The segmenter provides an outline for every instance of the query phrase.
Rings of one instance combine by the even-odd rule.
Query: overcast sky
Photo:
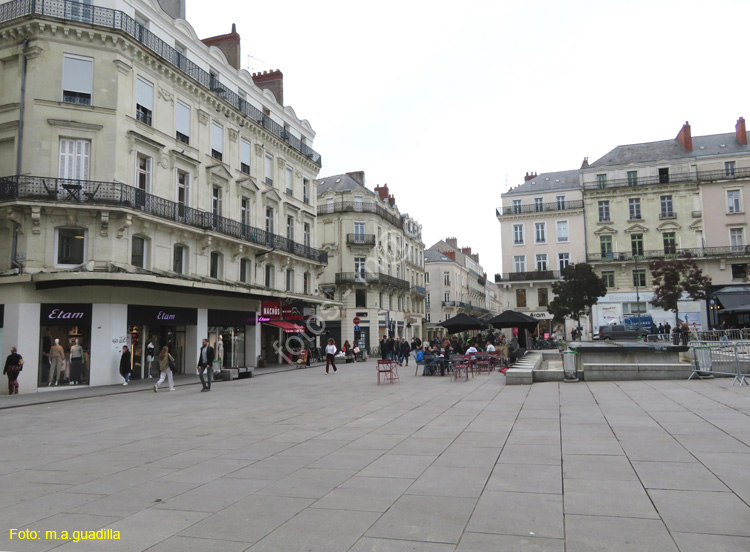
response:
[[[680,1],[581,1],[383,0],[369,3],[338,0],[259,2],[187,0],[187,18],[201,38],[228,33],[235,22],[242,39],[243,67],[254,72],[278,68],[284,73],[284,101],[318,133],[313,146],[324,158],[319,177],[364,169],[368,187],[387,183],[400,208],[422,224],[425,247],[451,235],[478,254],[489,277],[501,270],[499,226],[494,209],[501,204],[500,194],[522,182],[525,173],[577,169],[586,155],[592,162],[618,145],[675,138],[685,120],[691,123],[693,136],[732,132],[738,116],[750,117],[750,71],[747,66],[749,6],[748,0]]]

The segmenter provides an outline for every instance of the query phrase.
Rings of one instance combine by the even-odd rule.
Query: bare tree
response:
[[[684,293],[692,300],[706,300],[706,288],[711,284],[711,278],[704,275],[692,257],[688,254],[684,260],[672,259],[660,259],[651,262],[649,266],[654,284],[654,297],[651,302],[655,306],[675,313],[675,327],[679,326],[678,317],[679,312],[678,301],[682,300]]]

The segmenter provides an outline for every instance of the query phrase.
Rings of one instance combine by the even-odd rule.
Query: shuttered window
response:
[[[60,155],[58,177],[64,179],[85,180],[89,180],[89,163],[91,143],[87,140],[81,140],[60,138]]]

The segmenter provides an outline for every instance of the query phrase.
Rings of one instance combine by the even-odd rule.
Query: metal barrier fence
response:
[[[746,328],[741,329],[711,330],[697,332],[697,339],[703,341],[718,341],[726,339],[732,341],[742,341],[740,340],[750,341],[750,329]]]
[[[735,376],[732,385],[739,382],[740,386],[747,383],[746,379],[750,374],[750,341],[694,341],[690,343],[693,371],[688,379],[703,375],[717,375]]]

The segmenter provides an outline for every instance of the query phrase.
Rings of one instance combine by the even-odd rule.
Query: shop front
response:
[[[300,352],[309,346],[309,333],[304,323],[304,315],[296,306],[282,306],[280,300],[261,301],[261,311],[258,317],[258,321],[261,325],[261,357],[259,365],[280,364],[288,364],[295,361]]]
[[[256,327],[257,312],[253,311],[235,311],[208,309],[208,337],[210,344],[214,347],[217,363],[220,358],[223,369],[250,366],[254,363],[247,363],[246,353],[247,333]]]
[[[92,304],[44,303],[40,305],[40,354],[37,381],[38,387],[64,385],[89,385],[90,379],[91,355],[90,357],[91,339]]]
[[[129,344],[132,352],[132,370],[131,379],[142,379],[159,375],[158,358],[159,353],[165,345],[168,349],[170,354],[175,358],[176,374],[185,373],[185,359],[186,333],[188,326],[197,326],[197,309],[193,308],[153,306],[149,305],[128,305],[127,318]]]

